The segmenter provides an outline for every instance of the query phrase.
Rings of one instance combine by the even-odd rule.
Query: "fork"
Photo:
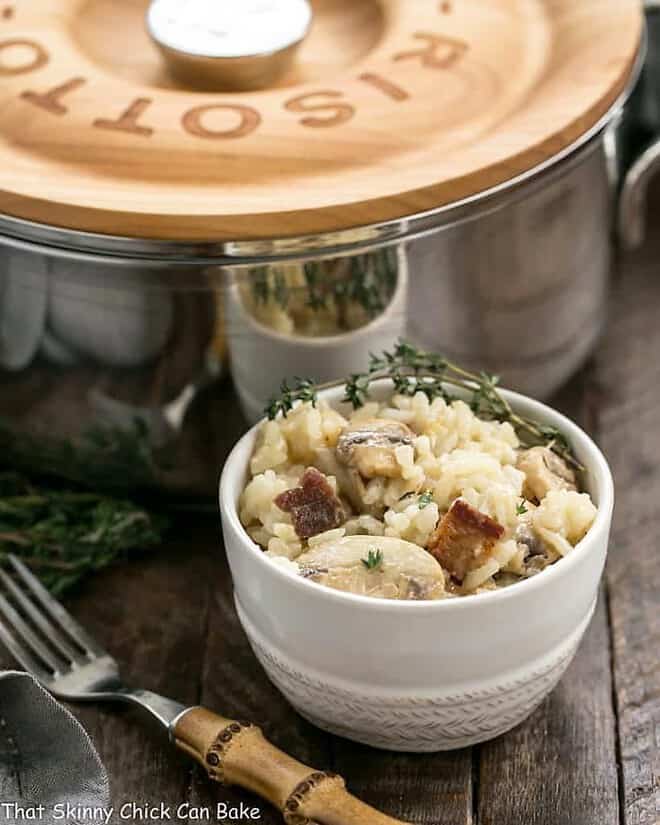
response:
[[[258,794],[279,809],[288,825],[403,825],[398,821],[377,811],[348,793],[343,779],[332,772],[316,771],[279,750],[264,738],[260,729],[250,723],[230,720],[201,707],[189,707],[145,690],[128,688],[122,683],[117,663],[49,593],[23,563],[13,556],[8,556],[9,568],[0,570],[0,639],[20,664],[57,698],[73,702],[121,702],[136,706],[148,714],[167,730],[171,741],[205,768],[210,778],[223,784],[240,786]]]

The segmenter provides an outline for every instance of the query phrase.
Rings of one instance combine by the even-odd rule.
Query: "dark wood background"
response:
[[[607,574],[596,614],[578,655],[560,685],[526,723],[491,743],[447,754],[417,756],[382,753],[322,733],[298,717],[267,679],[251,653],[235,614],[217,518],[188,517],[179,523],[163,551],[124,567],[114,568],[89,583],[70,608],[120,661],[127,680],[190,704],[200,703],[228,715],[257,721],[276,744],[316,768],[336,770],[347,778],[351,790],[392,815],[422,825],[654,825],[660,821],[660,407],[660,231],[641,252],[624,260],[614,287],[608,332],[590,364],[552,401],[594,435],[611,462],[616,481],[617,503]],[[214,805],[221,800],[259,804],[262,823],[281,823],[280,815],[247,794],[215,786],[133,713],[112,708],[73,708],[88,730],[109,770],[115,807],[127,802]],[[660,226],[660,200],[656,199],[654,226]]]

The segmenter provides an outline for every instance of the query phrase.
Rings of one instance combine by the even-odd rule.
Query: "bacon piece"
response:
[[[457,499],[440,521],[429,541],[427,549],[451,575],[457,582],[462,582],[468,572],[483,565],[490,555],[495,544],[503,535],[504,529],[498,522],[476,509],[461,499]]]
[[[302,539],[306,539],[342,525],[346,518],[343,506],[335,494],[325,475],[312,466],[301,475],[300,486],[283,492],[275,498],[275,503],[282,511],[290,513],[296,534]]]

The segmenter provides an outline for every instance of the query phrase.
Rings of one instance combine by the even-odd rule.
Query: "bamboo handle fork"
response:
[[[252,724],[226,719],[200,707],[189,707],[141,689],[128,688],[122,683],[117,663],[51,595],[19,560],[10,556],[8,569],[0,571],[0,639],[20,663],[55,697],[72,702],[123,702],[139,707],[168,731],[173,742],[202,765],[212,780],[247,789],[263,797],[281,811],[286,825],[402,825],[398,821],[375,810],[348,793],[343,779],[333,773],[316,771],[279,750],[265,739],[260,729]]]

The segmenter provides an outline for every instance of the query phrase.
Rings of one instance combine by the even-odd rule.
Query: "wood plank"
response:
[[[602,594],[594,618],[574,661],[558,687],[529,719],[509,734],[481,746],[477,805],[479,825],[500,825],[511,822],[523,822],[529,825],[617,825],[619,818],[616,760],[615,717],[612,702],[611,668],[607,614]],[[552,403],[592,432],[596,423],[591,401],[590,372],[588,368],[570,384]]]
[[[481,825],[507,825],[512,822],[536,825],[617,825],[619,818],[615,748],[615,719],[611,701],[611,680],[606,609],[602,596],[592,623],[573,663],[557,688],[531,717],[514,731],[481,747],[477,822]]]
[[[473,800],[472,791],[472,749],[468,748],[453,752],[423,755],[388,753],[335,738],[334,743],[336,770],[346,778],[352,791],[369,803],[400,819],[420,825],[471,825]]]
[[[601,412],[602,446],[612,466],[616,488],[617,504],[607,576],[613,643],[614,677],[620,743],[622,812],[625,825],[652,825],[660,821],[660,624],[660,508],[660,358],[660,326],[657,319],[660,302],[660,281],[657,262],[660,257],[660,239],[656,234],[640,255],[629,258],[614,296],[610,330],[597,359]],[[660,192],[656,189],[655,205],[651,222],[660,220]]]

